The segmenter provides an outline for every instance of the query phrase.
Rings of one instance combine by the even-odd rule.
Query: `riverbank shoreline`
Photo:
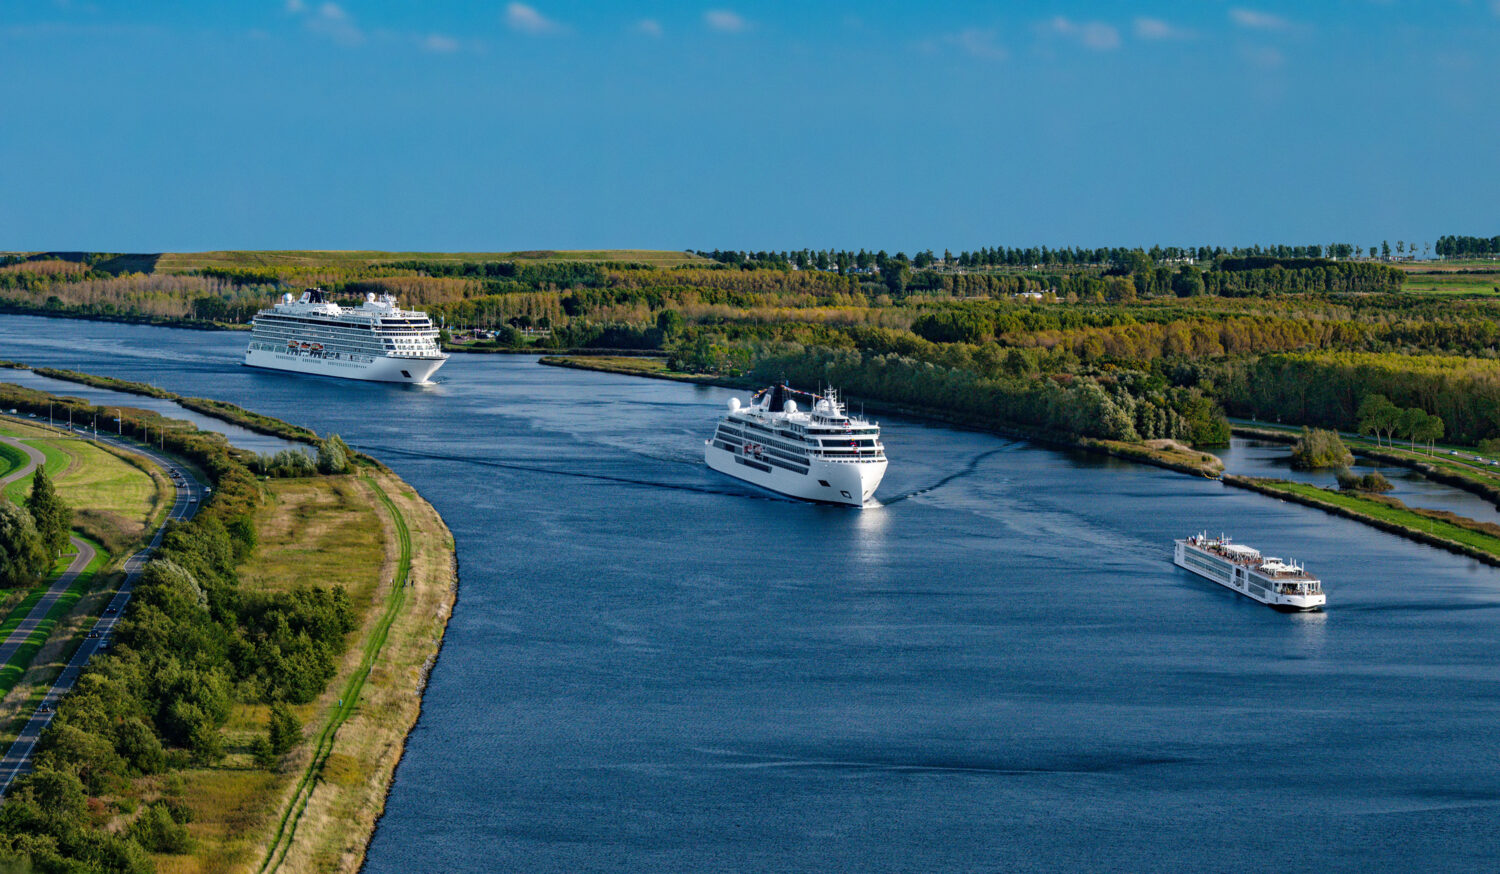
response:
[[[1473,558],[1491,566],[1500,567],[1500,527],[1488,525],[1497,530],[1492,533],[1485,529],[1486,523],[1477,523],[1455,514],[1412,508],[1393,498],[1375,498],[1335,491],[1308,484],[1271,479],[1226,474],[1222,479],[1225,485],[1241,488],[1324,511],[1330,514],[1353,520],[1397,536]],[[1472,541],[1466,543],[1440,532],[1455,533]],[[1393,518],[1381,518],[1376,512],[1384,513]],[[1472,527],[1454,520],[1472,523]]]
[[[44,307],[30,307],[11,301],[0,303],[0,315],[19,315],[49,318],[66,319],[206,331],[248,331],[252,327],[247,324],[218,322],[196,319],[120,314],[105,314],[55,310]]]
[[[1468,492],[1492,502],[1500,509],[1500,486],[1480,481],[1477,477],[1445,470],[1437,463],[1443,460],[1441,456],[1429,456],[1430,460],[1415,458],[1381,448],[1372,448],[1359,442],[1345,440],[1346,444],[1353,455],[1415,471],[1424,478]],[[1298,434],[1290,431],[1260,427],[1233,425],[1231,431],[1232,435],[1285,444],[1294,444],[1298,438]],[[1477,468],[1476,473],[1484,473]]]
[[[1012,439],[1026,440],[1058,448],[1079,450],[1146,464],[1185,474],[1215,479],[1222,475],[1223,462],[1211,453],[1194,450],[1185,450],[1169,441],[1152,441],[1160,446],[1066,436],[1018,426],[999,425],[973,417],[930,408],[853,398],[869,413],[897,415],[929,423],[994,434]],[[749,380],[694,374],[681,374],[663,370],[651,371],[620,366],[606,359],[594,360],[560,356],[544,356],[537,362],[544,365],[664,380],[690,384],[746,390],[756,388]]]
[[[457,558],[453,535],[437,510],[410,485],[378,461],[360,456],[351,474],[269,480],[255,486],[265,497],[293,487],[307,494],[295,515],[271,522],[273,505],[255,507],[256,542],[268,544],[274,535],[320,538],[254,553],[241,572],[250,595],[323,584],[344,570],[351,578],[366,574],[368,595],[335,674],[313,703],[303,707],[304,737],[276,767],[251,769],[247,751],[264,731],[266,707],[244,700],[222,728],[229,757],[173,773],[191,787],[181,801],[195,812],[189,827],[196,839],[191,850],[158,856],[175,871],[357,871],[362,865],[410,735],[420,716],[428,677],[438,658],[457,597]],[[350,534],[365,531],[379,547],[370,560],[318,568]],[[153,397],[178,398],[153,386],[74,372],[49,371],[77,377],[72,381]],[[146,776],[119,790],[139,805],[161,793],[160,778]],[[297,426],[227,405],[277,431]],[[273,568],[269,587],[262,575]]]
[[[258,865],[242,869],[260,874],[311,870],[355,873],[362,867],[412,732],[421,714],[423,697],[430,673],[437,660],[457,596],[457,562],[452,534],[435,509],[396,475],[382,469],[359,478],[396,536],[388,545],[387,566],[359,646],[351,647],[345,665],[321,698],[330,713],[286,769],[299,777],[285,788],[276,816],[269,819],[252,855]]]

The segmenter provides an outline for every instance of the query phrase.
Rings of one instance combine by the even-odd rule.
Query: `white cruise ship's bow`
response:
[[[842,403],[831,389],[818,396],[779,385],[758,392],[747,407],[736,398],[730,400],[728,414],[719,422],[713,437],[705,442],[705,462],[712,469],[752,484],[794,498],[860,507],[873,498],[888,465],[876,424],[848,416]],[[796,395],[810,402],[810,409],[804,413],[797,407]]]

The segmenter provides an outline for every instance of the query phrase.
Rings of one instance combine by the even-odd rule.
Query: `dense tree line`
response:
[[[1211,369],[1217,397],[1232,414],[1289,422],[1305,423],[1351,431],[1360,429],[1360,408],[1367,395],[1379,393],[1401,408],[1414,408],[1441,420],[1443,432],[1466,444],[1500,436],[1500,362],[1448,356],[1337,352],[1269,355],[1256,359],[1237,359],[1215,364]]]
[[[1488,237],[1446,235],[1438,238],[1435,248],[1436,255],[1446,258],[1489,257],[1500,255],[1500,236]]]
[[[736,344],[721,342],[703,344],[708,348],[684,350],[676,363],[681,367],[723,370],[738,364],[759,382],[786,379],[801,385],[831,384],[859,397],[956,415],[993,424],[1037,429],[1060,434],[1128,441],[1169,437],[1198,445],[1217,445],[1228,440],[1228,427],[1217,407],[1196,389],[1171,386],[1160,376],[1134,371],[1117,371],[1106,374],[1042,374],[1023,355],[996,363],[991,377],[966,367],[952,367],[895,353],[782,344]],[[715,356],[704,361],[703,350]]]
[[[1221,246],[1153,246],[1148,249],[1133,247],[987,247],[955,253],[947,249],[940,255],[929,249],[908,257],[903,251],[890,255],[883,251],[824,249],[768,251],[722,250],[697,250],[696,254],[739,269],[790,269],[832,271],[843,274],[853,271],[883,270],[889,262],[900,262],[921,270],[937,264],[952,269],[1014,268],[1018,269],[1119,267],[1132,265],[1141,257],[1150,265],[1190,262],[1209,263],[1221,258],[1264,257],[1278,259],[1346,259],[1365,256],[1366,248],[1347,243],[1276,245],[1225,248]],[[1377,256],[1377,246],[1369,246],[1368,257]],[[1417,243],[1402,243],[1402,249],[1409,245],[1414,255]]]

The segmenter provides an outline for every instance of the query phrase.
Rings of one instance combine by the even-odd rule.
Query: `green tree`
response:
[[[1398,432],[1409,438],[1411,450],[1415,452],[1415,445],[1417,440],[1427,433],[1428,427],[1427,422],[1428,414],[1420,408],[1413,407],[1401,410],[1398,417]]]
[[[125,765],[110,739],[93,734],[71,725],[54,723],[46,731],[48,736],[36,758],[37,767],[47,766],[69,771],[78,777],[90,795],[102,795],[112,778],[124,773]]]
[[[129,829],[129,835],[148,851],[156,853],[179,854],[188,852],[192,846],[192,841],[185,827],[174,820],[169,805],[158,802],[145,807]]]
[[[319,472],[326,474],[343,474],[349,470],[349,462],[350,452],[347,446],[337,434],[332,434],[319,444],[317,464]]]
[[[1354,458],[1335,431],[1320,429],[1311,429],[1304,427],[1301,435],[1293,447],[1292,458],[1293,467],[1297,469],[1346,468],[1353,463]]]
[[[664,337],[670,339],[680,334],[685,326],[685,322],[680,313],[673,309],[664,309],[657,317],[657,327],[662,333]]]
[[[888,292],[892,298],[899,299],[904,296],[912,272],[905,262],[901,261],[889,260],[882,269],[883,277]]]
[[[1433,453],[1435,440],[1443,438],[1445,431],[1445,425],[1440,416],[1425,414],[1415,438],[1428,444],[1429,454]]]
[[[268,722],[267,738],[274,754],[279,756],[291,750],[301,739],[301,726],[286,704],[278,701],[271,706]]]
[[[50,561],[30,514],[23,509],[0,499],[0,586],[12,587],[32,584],[48,569]]]
[[[56,492],[43,466],[38,466],[34,475],[31,492],[26,501],[26,506],[31,515],[38,535],[50,558],[54,558],[67,548],[69,535],[72,525],[72,511]]]
[[[1172,290],[1179,297],[1191,297],[1203,294],[1205,290],[1205,284],[1200,270],[1192,265],[1188,264],[1182,266],[1172,280]]]
[[[1376,436],[1379,445],[1381,434],[1395,429],[1399,423],[1400,409],[1383,394],[1373,393],[1365,396],[1357,412],[1359,433]]]

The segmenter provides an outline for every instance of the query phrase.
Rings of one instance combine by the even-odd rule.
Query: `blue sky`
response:
[[[497,250],[545,248],[969,248],[988,245],[1102,245],[1430,240],[1443,233],[1500,234],[1500,0],[1410,0],[934,3],[627,0],[606,4],[561,0],[474,3],[288,0],[208,4],[183,0],[0,0],[0,248],[177,251],[222,248]]]

